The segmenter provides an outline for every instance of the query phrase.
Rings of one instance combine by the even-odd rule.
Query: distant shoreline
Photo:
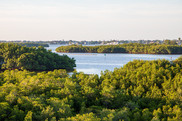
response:
[[[77,54],[88,54],[86,53],[94,55],[99,54],[132,54],[130,55],[135,54],[140,54],[153,55],[181,55],[182,53],[180,54],[162,54],[164,53],[159,54],[145,53],[90,53],[86,52],[88,53],[84,52],[56,52],[59,53],[64,53]]]
[[[65,46],[61,46],[57,48],[56,47],[56,52],[61,53],[102,53],[107,54],[111,53],[118,54],[116,53],[129,54],[153,54],[158,55],[162,54],[171,55],[175,55],[182,54],[182,46],[180,45],[174,45],[156,44],[122,44],[118,45],[107,45],[91,46],[73,45]]]

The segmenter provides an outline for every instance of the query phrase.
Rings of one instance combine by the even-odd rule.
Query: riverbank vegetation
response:
[[[7,70],[0,73],[0,120],[23,121],[23,120],[28,121],[34,120],[43,121],[54,121],[58,120],[63,121],[71,121],[78,120],[82,121],[86,120],[97,121],[116,121],[120,120],[129,121],[165,121],[169,120],[174,121],[178,121],[182,120],[182,63],[181,58],[173,62],[170,62],[166,60],[157,60],[153,61],[135,60],[126,64],[123,68],[115,69],[113,72],[109,71],[102,72],[100,77],[97,75],[86,75],[88,74],[74,72],[70,77],[65,70],[57,70],[46,72],[31,72],[24,70],[20,71],[16,70]]]
[[[56,69],[60,69],[73,70],[73,69],[76,65],[75,64],[75,60],[72,58],[70,58],[66,55],[61,56],[55,53],[52,53],[52,52],[45,49],[41,46],[37,47],[39,48],[33,47],[29,47],[21,46],[16,44],[6,43],[1,43],[0,46],[0,65],[1,69],[5,70],[7,69],[11,70],[16,69],[24,69],[32,71],[47,71]]]
[[[114,45],[109,45],[91,46],[74,45],[66,46],[61,46],[57,48],[56,49],[57,52],[76,53],[125,53],[142,54],[182,54],[182,47],[181,45],[177,45],[173,44],[174,45],[166,44],[145,44],[132,43],[128,44],[124,44]]]

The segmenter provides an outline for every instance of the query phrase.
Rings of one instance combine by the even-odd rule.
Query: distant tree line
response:
[[[8,69],[25,69],[33,71],[42,71],[47,70],[62,69],[73,70],[73,67],[75,67],[75,61],[73,58],[69,58],[69,57],[65,55],[61,56],[55,53],[52,53],[52,52],[45,49],[43,48],[45,47],[39,46],[38,48],[34,47],[27,47],[15,44],[9,43],[1,43],[0,46],[0,61],[1,69],[5,70]]]
[[[65,70],[57,70],[46,72],[30,72],[25,70],[21,71],[15,70],[7,70],[0,73],[0,120],[19,121],[86,121],[140,121],[182,121],[182,70],[181,72],[182,64],[181,57],[172,63],[166,60],[157,60],[153,61],[135,60],[125,65],[124,67],[116,69],[112,72],[107,70],[101,73],[101,76],[90,74],[92,75],[86,75],[88,74],[74,72],[70,77]]]
[[[32,46],[39,47],[37,46],[49,47],[49,44],[45,43],[41,43],[31,42],[21,42],[17,43],[14,43],[22,46],[30,47],[34,47]]]
[[[5,41],[7,42],[0,42],[1,43],[6,43],[15,44],[28,47],[39,47],[37,46],[49,47],[49,44],[45,43],[31,42],[11,42]]]
[[[73,40],[66,41],[62,40],[56,40],[48,41],[44,41],[45,43],[56,44],[76,44],[80,45],[80,44],[84,45],[88,45],[103,44],[114,44],[133,43],[149,44],[153,43],[160,44],[172,44],[174,45],[181,44],[181,38],[178,38],[178,40],[168,40],[170,39],[162,40],[99,40],[95,41],[91,40],[92,41],[83,40],[79,41]]]
[[[64,52],[73,53],[71,52],[80,53],[125,53],[142,54],[182,54],[182,47],[181,45],[171,44],[144,44],[134,43],[130,43],[128,44],[110,45],[92,46],[73,45],[67,46],[61,46],[57,48],[56,49],[57,52]]]
[[[34,41],[30,42],[24,42],[14,41],[16,42],[12,41],[8,42],[10,41],[5,41],[1,42],[0,40],[0,43],[7,43],[20,45],[28,47],[39,47],[37,46],[49,47],[49,44],[42,42],[43,43],[37,42],[32,42]]]

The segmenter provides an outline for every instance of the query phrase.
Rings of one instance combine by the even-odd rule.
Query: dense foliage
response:
[[[5,43],[15,44],[28,47],[39,47],[37,46],[49,47],[49,44],[45,43],[35,42],[10,42],[6,41]]]
[[[62,46],[57,48],[56,51],[59,52],[72,52],[89,53],[136,53],[141,54],[139,53],[146,54],[182,54],[182,46],[178,45],[160,44],[145,44],[132,43],[128,44],[124,44],[114,45],[110,45],[92,46],[86,46],[78,45]]]
[[[9,120],[13,121],[17,120],[21,121],[23,120],[27,121],[36,120],[40,121],[49,120],[54,121],[58,120],[63,121],[67,120],[74,121],[78,120],[83,121],[87,120],[94,121],[101,121],[99,120],[108,121],[119,121],[117,120],[132,121],[165,121],[169,120],[174,121],[178,121],[182,120],[182,67],[181,63],[171,62],[164,60],[147,61],[139,60],[134,60],[136,61],[130,62],[120,69],[116,69],[112,72],[108,71],[102,72],[100,77],[97,75],[87,75],[83,73],[78,73],[74,72],[72,76],[67,75],[66,71],[62,70],[56,70],[48,72],[35,73],[35,72],[12,70],[7,70],[1,73],[0,74],[0,120]]]
[[[16,44],[28,47],[34,47],[32,46],[39,47],[37,46],[49,47],[49,44],[44,43],[30,42],[21,42],[23,43],[19,42],[21,43],[16,43]]]
[[[69,57],[65,55],[61,56],[57,54],[47,50],[40,46],[38,48],[34,47],[27,47],[14,44],[5,43],[1,43],[0,46],[0,61],[1,69],[25,69],[33,71],[51,70],[58,69],[62,69],[73,70],[73,67],[75,67],[75,60],[70,58]]]

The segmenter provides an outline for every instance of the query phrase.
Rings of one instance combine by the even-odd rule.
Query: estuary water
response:
[[[75,59],[76,61],[76,65],[75,70],[76,68],[77,72],[83,72],[87,74],[96,74],[100,75],[101,71],[109,70],[112,71],[116,68],[119,68],[126,64],[130,61],[141,59],[144,60],[154,60],[161,59],[174,60],[180,56],[181,55],[164,55],[142,54],[116,54],[110,53],[112,54],[98,53],[59,53],[57,54],[62,55],[64,54],[69,56],[70,57]],[[61,45],[48,45],[50,46],[46,49],[50,49],[53,50],[51,51],[56,53],[55,49],[60,46],[63,46]]]

